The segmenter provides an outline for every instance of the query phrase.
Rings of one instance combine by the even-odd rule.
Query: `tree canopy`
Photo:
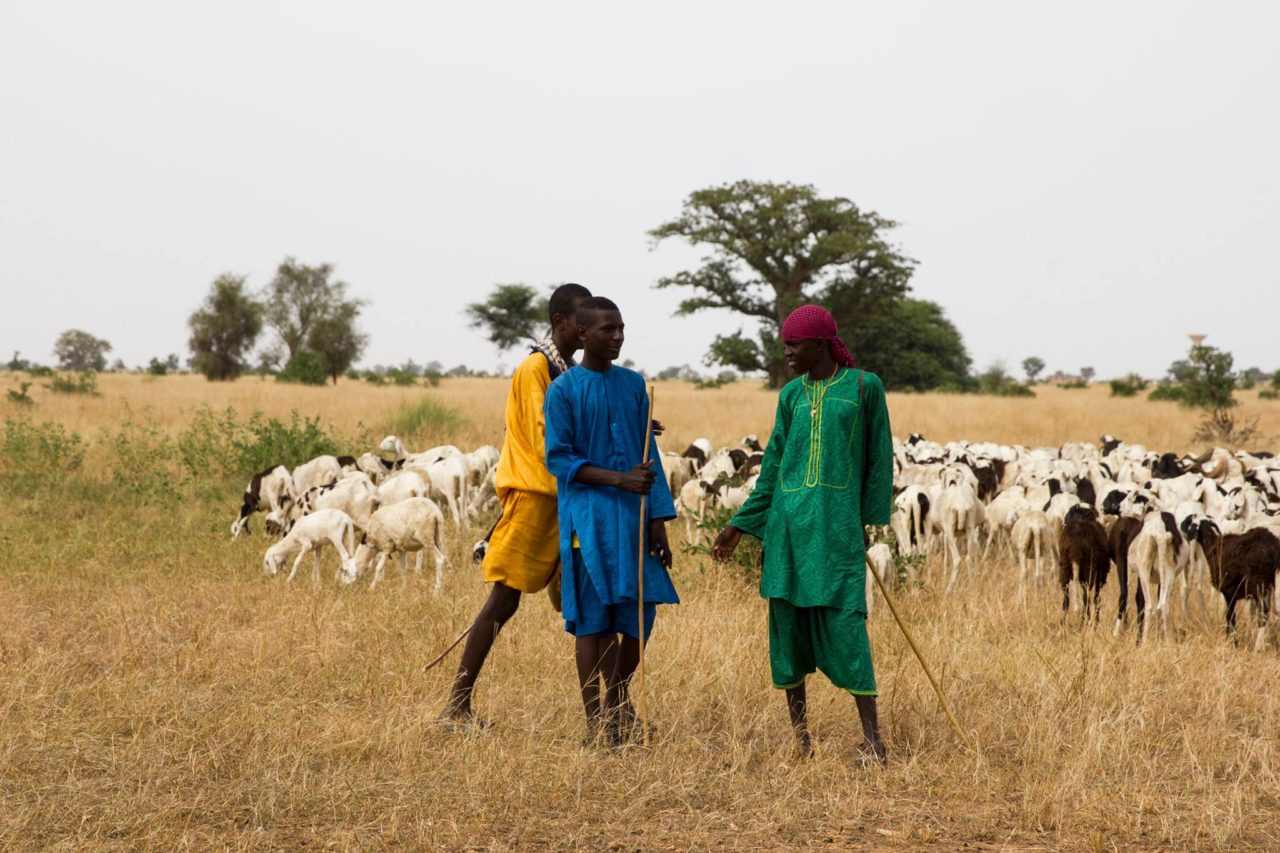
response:
[[[293,257],[287,257],[279,266],[274,277],[266,286],[261,295],[266,323],[275,330],[286,350],[286,356],[291,357],[306,346],[310,332],[316,323],[336,312],[348,301],[361,306],[360,300],[348,300],[346,296],[348,285],[344,282],[332,279],[334,267],[326,262],[313,267],[298,263]]]
[[[541,337],[541,330],[548,325],[548,295],[540,295],[534,287],[518,283],[498,284],[483,302],[471,303],[465,309],[470,327],[484,330],[487,337],[501,351],[509,350],[523,342],[535,340]]]
[[[112,350],[112,345],[107,341],[82,330],[72,329],[63,332],[55,342],[53,350],[61,368],[76,371],[103,371],[107,365],[106,354]]]
[[[946,317],[942,308],[933,301],[904,298],[890,303],[860,321],[846,323],[841,334],[854,354],[859,366],[876,373],[889,389],[923,391],[939,388],[968,391],[975,383],[969,371],[972,363],[957,329]]]
[[[363,352],[369,338],[357,330],[356,323],[361,304],[354,301],[341,301],[313,324],[308,335],[308,348],[320,356],[325,371],[336,386],[338,377],[347,371]]]
[[[245,277],[223,274],[214,281],[204,302],[188,319],[190,334],[188,344],[192,354],[191,367],[211,380],[233,380],[248,369],[250,353],[263,327],[263,307],[246,289]],[[167,372],[168,365],[153,359],[163,370],[151,366],[151,372]]]
[[[680,215],[648,232],[655,243],[675,237],[710,251],[697,269],[682,271],[659,280],[657,288],[687,288],[694,293],[680,303],[676,315],[687,315],[708,309],[727,309],[757,321],[755,338],[741,331],[714,339],[706,358],[707,365],[718,364],[746,371],[765,370],[773,387],[778,387],[791,377],[781,353],[780,326],[789,312],[807,300],[825,305],[850,337],[869,347],[875,345],[854,331],[860,326],[877,324],[906,297],[915,263],[887,239],[896,222],[859,208],[847,198],[821,197],[811,185],[744,181],[694,191],[685,201]],[[897,372],[888,359],[911,358],[910,351],[878,351],[882,363],[875,363],[862,354],[860,363],[881,374]],[[940,309],[914,305],[902,309],[916,324],[942,319]],[[925,374],[917,367],[902,367],[902,372],[919,378]],[[948,322],[941,333],[955,330]]]
[[[1022,367],[1027,377],[1028,381],[1034,383],[1038,375],[1045,369],[1046,364],[1040,357],[1032,356],[1022,360]]]

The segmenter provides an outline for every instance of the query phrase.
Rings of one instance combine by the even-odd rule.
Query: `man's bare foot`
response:
[[[438,723],[446,730],[457,733],[471,733],[481,731],[489,728],[489,722],[475,716],[469,703],[457,704],[451,702],[442,710],[437,719]]]
[[[855,764],[862,769],[869,769],[887,766],[888,761],[887,752],[882,741],[869,742],[864,740],[855,759]]]
[[[810,734],[807,731],[802,733],[798,733],[795,738],[794,745],[795,754],[797,758],[811,758],[815,755]]]

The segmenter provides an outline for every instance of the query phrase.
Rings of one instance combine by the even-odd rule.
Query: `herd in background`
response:
[[[388,558],[398,556],[402,570],[407,570],[408,554],[415,554],[415,569],[421,571],[424,554],[429,552],[435,561],[435,586],[440,588],[446,559],[445,510],[456,528],[498,506],[494,483],[499,450],[487,444],[467,454],[452,444],[410,454],[397,436],[388,436],[379,444],[379,453],[367,452],[358,457],[322,455],[291,470],[281,464],[256,473],[247,485],[238,517],[231,526],[232,539],[249,530],[249,520],[255,512],[264,512],[266,532],[283,537],[265,552],[264,570],[274,576],[291,555],[294,559],[288,579],[292,580],[304,556],[313,554],[317,578],[320,573],[320,549],[331,544],[340,559],[339,580],[349,584],[372,565],[374,586],[381,578]]]
[[[1204,612],[1211,588],[1222,595],[1228,632],[1234,631],[1238,603],[1250,601],[1259,621],[1256,645],[1263,645],[1280,574],[1280,459],[1270,452],[1232,452],[1218,446],[1196,457],[1160,453],[1104,435],[1099,446],[1085,441],[1040,448],[961,441],[939,444],[914,433],[905,441],[894,439],[894,505],[888,540],[868,547],[868,566],[887,581],[896,553],[904,556],[938,554],[948,572],[946,588],[950,592],[978,557],[1009,554],[1019,562],[1019,596],[1025,596],[1028,584],[1055,570],[1065,612],[1076,598],[1085,618],[1098,619],[1099,596],[1113,565],[1120,590],[1115,631],[1119,634],[1127,620],[1132,569],[1138,637],[1149,622],[1169,629],[1174,589],[1178,591],[1184,621],[1191,605]],[[314,554],[318,577],[320,547],[331,545],[340,558],[339,578],[348,584],[371,567],[376,585],[390,556],[398,556],[403,571],[412,552],[418,571],[427,552],[434,558],[438,589],[446,560],[446,513],[456,529],[493,511],[499,505],[493,483],[500,451],[489,444],[467,453],[449,444],[410,454],[398,437],[388,435],[374,452],[353,456],[321,456],[290,470],[280,464],[252,476],[231,536],[248,531],[251,514],[265,512],[267,533],[283,536],[265,552],[264,569],[273,576],[292,555],[291,580],[306,553]],[[734,511],[744,503],[757,479],[764,451],[756,435],[746,435],[738,447],[714,447],[701,437],[680,454],[664,452],[661,461],[690,543],[703,540],[702,520],[713,510]]]
[[[1113,564],[1116,568],[1119,593],[1116,633],[1126,625],[1132,568],[1138,637],[1152,620],[1168,631],[1173,591],[1179,589],[1182,619],[1188,619],[1189,602],[1203,612],[1210,588],[1222,595],[1228,632],[1234,631],[1238,603],[1250,601],[1258,615],[1257,645],[1263,644],[1280,574],[1280,458],[1269,452],[1232,452],[1217,446],[1196,457],[1157,452],[1104,435],[1100,446],[1082,441],[1041,448],[961,441],[939,444],[914,433],[904,442],[894,438],[894,504],[889,541],[868,548],[868,566],[885,580],[894,565],[893,547],[903,556],[938,554],[948,570],[946,589],[950,592],[976,558],[1002,553],[1017,558],[1020,597],[1045,569],[1056,570],[1065,612],[1071,609],[1073,596],[1086,618],[1098,619],[1099,596]],[[712,450],[709,442],[698,438],[683,455],[664,454],[664,465],[693,542],[702,538],[695,523],[713,508],[736,509],[746,500],[760,468],[761,448],[755,435],[742,438],[742,447]]]

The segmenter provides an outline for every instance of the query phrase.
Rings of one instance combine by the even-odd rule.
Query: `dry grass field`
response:
[[[9,425],[0,470],[0,848],[258,848],[675,849],[701,848],[956,849],[1280,849],[1280,652],[1236,648],[1223,639],[1215,605],[1182,626],[1177,636],[1136,647],[1132,633],[1113,638],[1115,582],[1108,584],[1101,629],[1063,622],[1048,582],[1019,604],[1013,566],[1003,559],[983,564],[949,598],[939,594],[935,566],[898,594],[902,610],[943,681],[974,748],[959,744],[885,606],[870,620],[890,763],[884,770],[856,770],[851,760],[859,735],[853,702],[817,677],[810,692],[817,756],[793,759],[782,697],[768,686],[765,606],[741,571],[678,552],[675,574],[684,602],[661,613],[649,654],[649,697],[658,735],[650,750],[584,751],[570,640],[543,595],[529,599],[498,642],[480,683],[476,706],[494,725],[481,735],[454,736],[434,726],[457,660],[425,674],[421,666],[468,623],[486,593],[467,554],[480,526],[455,535],[445,589],[434,596],[429,579],[392,572],[382,586],[337,588],[330,554],[323,583],[263,576],[261,516],[252,536],[231,542],[228,533],[248,471],[193,479],[171,460],[152,469],[134,445],[111,438],[128,422],[148,423],[152,443],[181,437],[200,406],[285,417],[295,408],[349,441],[382,434],[407,406],[426,396],[461,412],[447,436],[423,429],[408,442],[500,443],[505,381],[447,379],[437,390],[382,388],[356,382],[309,390],[251,378],[219,386],[193,377],[105,376],[94,398],[55,396],[35,386],[30,409],[0,400],[0,417],[55,422],[82,435],[89,448],[83,466],[61,473],[57,447],[35,460]],[[1037,444],[1096,439],[1103,431],[1163,449],[1192,450],[1193,418],[1174,405],[1110,399],[1105,390],[1041,389],[1036,399],[890,395],[895,434]],[[656,414],[670,429],[662,444],[677,451],[699,434],[724,443],[769,430],[775,398],[751,383],[700,392],[685,384],[659,383]],[[1243,410],[1276,440],[1280,405],[1246,394]],[[122,460],[177,484],[165,490],[129,474]]]

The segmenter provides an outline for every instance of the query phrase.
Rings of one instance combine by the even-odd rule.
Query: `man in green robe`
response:
[[[888,525],[892,503],[893,447],[883,385],[876,375],[857,369],[830,313],[814,304],[793,311],[782,327],[786,361],[800,376],[783,388],[756,487],[742,508],[716,539],[712,553],[718,562],[729,559],[744,532],[764,540],[761,595],[768,600],[771,672],[774,686],[785,690],[791,721],[801,752],[811,753],[806,712],[805,678],[816,669],[854,696],[864,732],[861,756],[883,762],[886,754],[879,730],[875,697],[877,693],[866,626],[866,571],[864,525]]]

